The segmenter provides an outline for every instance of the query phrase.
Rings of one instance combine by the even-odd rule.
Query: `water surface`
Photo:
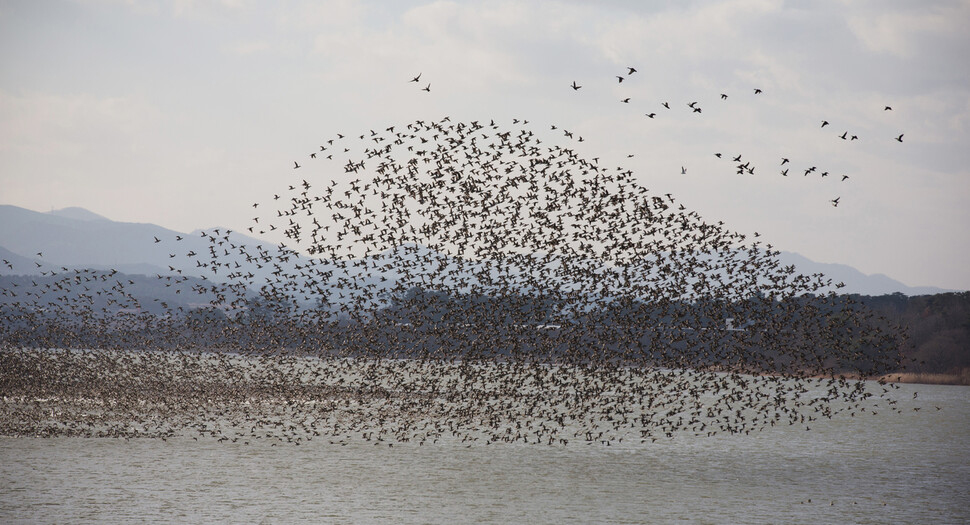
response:
[[[358,440],[341,446],[320,438],[297,446],[253,441],[250,445],[187,437],[171,439],[63,438],[0,438],[0,523],[190,522],[319,523],[849,523],[970,523],[970,387],[902,385],[897,396],[902,413],[843,414],[805,426],[779,426],[751,435],[696,437],[686,434],[649,443],[589,444],[572,442],[567,446],[441,443],[431,445],[374,443]]]

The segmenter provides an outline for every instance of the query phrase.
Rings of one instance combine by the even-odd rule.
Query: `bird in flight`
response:
[[[903,142],[902,138],[904,134],[900,134],[895,140],[897,140],[899,142]]]
[[[572,89],[577,90],[581,88],[583,86],[577,85],[576,81],[573,81],[571,85]]]
[[[688,172],[687,171],[686,168],[682,166],[682,169],[681,174],[684,175]]]
[[[652,119],[655,118],[656,113],[647,113],[649,114],[644,114],[648,117]]]
[[[833,205],[833,207],[837,207],[839,203],[841,197],[838,197],[830,201]]]
[[[631,67],[627,67],[628,71],[627,75],[631,75],[637,71],[635,68]]]
[[[629,103],[630,99],[630,97],[628,97],[626,98],[621,100],[621,102],[625,103]]]
[[[418,82],[420,78],[422,73],[420,73],[415,77],[409,82]]]
[[[723,93],[720,95],[722,100],[726,100],[728,97],[729,96]]]
[[[295,160],[294,163],[294,169],[300,168],[300,166]]]
[[[425,91],[430,92],[430,83],[424,88],[422,89]]]
[[[624,77],[622,76],[616,76],[617,80],[618,78],[618,83],[622,83],[624,79]]]
[[[823,120],[821,126],[823,128],[830,123],[826,120]]]
[[[666,109],[670,109],[669,104],[668,102],[663,102],[662,104]]]
[[[761,94],[762,92],[762,90],[758,88],[755,88],[754,91],[755,94]]]
[[[888,111],[892,110],[892,107],[887,105],[886,107],[885,105],[884,111]]]

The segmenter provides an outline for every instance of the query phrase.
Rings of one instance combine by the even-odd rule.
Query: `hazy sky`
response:
[[[251,223],[253,202],[265,202],[297,177],[343,177],[342,169],[320,162],[295,173],[292,166],[338,132],[350,135],[424,119],[529,121],[531,129],[548,130],[552,123],[585,137],[575,149],[606,164],[631,168],[651,192],[669,193],[710,221],[722,220],[737,232],[758,232],[778,249],[798,252],[817,261],[849,264],[867,273],[884,273],[909,285],[970,288],[970,2],[852,1],[838,2],[727,1],[365,2],[312,2],[86,0],[73,2],[0,1],[0,202],[41,211],[77,205],[118,221],[150,222],[181,231],[220,225],[242,230]],[[755,174],[736,175],[732,161],[714,158],[715,151],[752,162]],[[791,158],[789,177],[781,176],[781,158]],[[639,70],[618,84],[628,65]],[[697,115],[686,104],[695,100],[704,112]],[[845,130],[859,141],[839,139]],[[421,72],[421,85],[408,81]]]

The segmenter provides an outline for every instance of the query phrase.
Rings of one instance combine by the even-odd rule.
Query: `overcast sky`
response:
[[[251,223],[253,202],[264,202],[294,180],[293,165],[338,132],[350,135],[424,119],[496,120],[511,128],[513,118],[527,118],[532,129],[567,128],[584,137],[579,153],[631,169],[651,192],[672,193],[691,210],[743,233],[758,232],[778,249],[797,252],[817,261],[849,264],[866,273],[884,273],[907,284],[970,290],[970,6],[970,2],[850,1],[840,2],[724,1],[372,2],[139,1],[75,1],[71,2],[0,1],[0,202],[42,211],[78,205],[117,221],[150,222],[181,231],[221,225],[241,230]],[[342,177],[342,169],[318,163],[298,173],[303,177]],[[715,159],[715,152],[752,162],[756,173],[738,176],[730,159]],[[696,114],[686,104],[696,101],[704,112]],[[856,141],[838,138],[846,130]],[[420,85],[408,80],[421,73]]]

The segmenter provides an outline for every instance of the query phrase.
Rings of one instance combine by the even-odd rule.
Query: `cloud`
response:
[[[231,54],[242,56],[247,56],[254,55],[266,52],[272,49],[272,46],[268,40],[250,40],[248,41],[239,41],[229,45],[227,48]]]
[[[81,154],[92,144],[102,144],[109,139],[116,148],[126,143],[133,144],[143,135],[145,128],[164,118],[163,113],[149,103],[133,97],[107,97],[101,98],[85,94],[72,94],[68,95],[35,93],[16,95],[0,90],[0,147],[6,152],[14,151],[40,153]]]
[[[900,58],[914,58],[927,41],[947,37],[965,36],[970,15],[970,4],[965,2],[949,5],[930,6],[920,2],[917,10],[882,12],[878,9],[868,8],[864,11],[848,16],[848,23],[855,35],[870,51],[890,54]]]

